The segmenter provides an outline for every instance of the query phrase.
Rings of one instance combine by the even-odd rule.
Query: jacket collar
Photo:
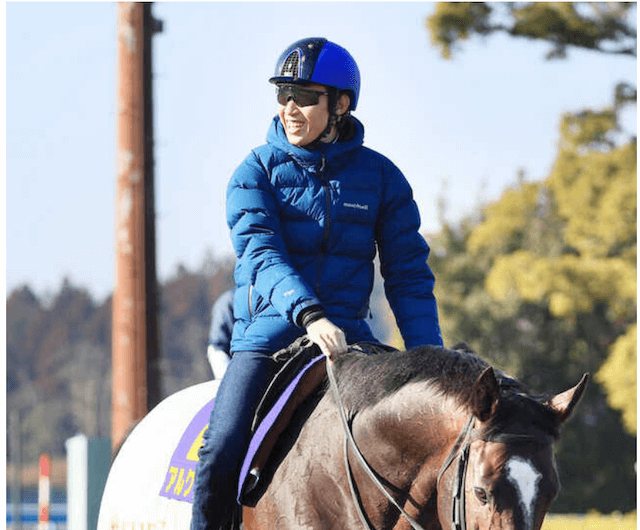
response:
[[[364,128],[361,122],[352,116],[351,117],[355,125],[355,133],[352,139],[346,142],[326,143],[321,143],[317,148],[310,150],[290,144],[287,138],[282,124],[278,116],[274,116],[267,135],[267,142],[274,147],[285,152],[297,162],[305,169],[311,172],[318,172],[322,170],[326,164],[330,164],[345,154],[362,146],[364,137]]]

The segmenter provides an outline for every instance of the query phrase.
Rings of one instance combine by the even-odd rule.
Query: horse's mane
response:
[[[383,399],[393,394],[408,383],[427,381],[445,396],[450,396],[465,401],[471,390],[470,386],[489,364],[478,356],[468,351],[453,350],[432,346],[423,346],[400,352],[384,352],[373,354],[355,352],[339,357],[336,361],[336,376],[342,401],[348,409],[355,412],[371,407]]]
[[[345,407],[353,413],[369,408],[395,393],[409,383],[424,382],[444,397],[452,398],[462,405],[469,401],[474,384],[479,376],[490,364],[469,349],[463,342],[450,349],[433,346],[423,346],[401,352],[385,352],[373,354],[353,352],[336,359],[336,377],[341,398]],[[494,369],[500,390],[500,406],[489,425],[485,426],[485,436],[512,430],[513,418],[517,416],[522,419],[527,418],[526,425],[521,425],[522,430],[534,427],[554,437],[558,434],[558,422],[554,413],[544,402],[542,396],[532,396],[523,384],[498,370]]]

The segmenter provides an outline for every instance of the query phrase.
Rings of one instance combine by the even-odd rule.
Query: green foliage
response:
[[[481,250],[491,247],[491,253],[505,253],[520,247],[530,220],[535,215],[540,188],[538,184],[525,183],[521,188],[508,190],[504,194],[500,201],[486,207],[484,223],[474,228],[468,243],[468,250],[474,254],[479,254]],[[494,237],[499,233],[502,237]]]
[[[546,303],[553,317],[562,318],[573,317],[578,314],[592,312],[598,304],[608,304],[607,310],[613,320],[629,318],[635,311],[636,274],[633,265],[622,259],[592,259],[569,254],[558,257],[540,257],[530,250],[519,250],[511,254],[497,257],[494,265],[487,276],[486,283],[487,292],[496,300],[504,300],[514,291],[525,301]]]
[[[489,32],[488,18],[492,10],[487,4],[476,2],[469,3],[457,2],[450,3],[439,3],[433,16],[429,17],[426,22],[431,35],[431,40],[434,45],[440,45],[443,57],[450,59],[452,55],[452,47],[457,41],[467,39],[470,33],[475,32],[481,34]]]
[[[614,104],[609,108],[568,113],[562,119],[557,159],[547,179],[537,183],[520,182],[499,199],[457,228],[446,226],[431,242],[437,295],[445,343],[450,344],[463,340],[498,367],[518,377],[533,390],[544,394],[558,392],[574,385],[585,371],[595,375],[572,421],[565,425],[556,447],[563,489],[551,509],[558,512],[597,510],[601,512],[628,511],[635,507],[636,360],[637,222],[637,148],[635,138],[623,139],[617,119],[622,106],[636,99],[636,89],[623,82],[616,87]],[[568,45],[604,52],[605,40],[608,53],[629,53],[623,49],[636,34],[626,26],[631,6],[624,4],[584,4],[528,3],[506,4],[440,4],[428,21],[433,41],[447,58],[455,47],[473,34],[488,35],[497,31],[552,42],[555,48],[549,56],[562,57]],[[501,9],[501,25],[493,22]]]
[[[611,353],[596,375],[596,380],[606,388],[608,401],[611,407],[622,411],[622,419],[627,430],[633,434],[637,434],[637,326],[632,324],[626,334],[617,339],[611,348]]]
[[[629,262],[635,263],[636,233],[637,153],[635,140],[617,147],[607,137],[617,129],[616,110],[607,109],[601,112],[590,111],[564,117],[561,127],[561,151],[548,181],[548,185],[554,194],[558,205],[558,214],[567,221],[566,236],[567,244],[585,257],[601,258],[621,256]]]
[[[545,41],[553,45],[546,58],[564,58],[569,46],[605,53],[636,56],[636,32],[631,12],[635,7],[634,3],[611,2],[607,3],[537,2],[482,3],[439,2],[434,13],[425,21],[434,45],[439,47],[443,58],[450,59],[460,43],[474,34],[485,36],[494,33],[505,33],[511,36]]]
[[[633,441],[622,434],[623,428],[635,435],[636,407],[636,364],[635,328],[637,299],[636,180],[637,163],[635,139],[617,147],[607,138],[616,125],[615,111],[607,110],[564,116],[561,145],[554,169],[544,182],[507,191],[499,201],[485,209],[483,220],[469,234],[468,251],[478,259],[492,258],[486,272],[484,286],[491,299],[516,309],[511,318],[530,323],[541,344],[530,347],[532,338],[511,328],[512,347],[520,351],[496,356],[519,376],[532,385],[555,383],[566,386],[583,371],[599,374],[595,381],[604,386],[591,388],[581,408],[583,422],[569,424],[559,444],[560,468],[571,473],[560,499],[560,506],[576,509],[572,502],[590,498],[594,506],[604,511],[622,507],[612,493],[611,480],[632,480],[632,474],[623,470],[634,462]],[[493,332],[498,334],[511,327],[504,322],[497,322]],[[621,419],[606,404],[623,414]]]
[[[436,276],[436,292],[445,342],[450,345],[463,339],[495,365],[519,378],[533,390],[545,394],[558,392],[576,384],[582,373],[600,374],[590,386],[574,419],[567,424],[556,447],[563,488],[552,509],[559,512],[582,511],[592,507],[604,512],[632,509],[635,505],[635,439],[624,432],[624,426],[635,422],[635,343],[629,335],[635,323],[635,236],[627,223],[635,224],[635,218],[624,208],[612,209],[605,215],[598,214],[612,189],[620,187],[621,181],[614,177],[588,201],[574,211],[599,224],[611,219],[611,227],[601,232],[621,234],[616,241],[605,239],[583,255],[577,249],[586,246],[573,228],[571,209],[561,207],[549,177],[546,181],[506,191],[499,201],[485,208],[480,222],[467,221],[458,228],[447,226],[431,240],[432,254],[430,261]],[[609,151],[614,159],[627,148],[623,147]],[[623,202],[635,211],[635,204],[629,197]],[[610,360],[611,368],[601,369],[608,355]],[[633,164],[621,164],[632,173],[636,172]],[[616,388],[615,398],[609,388]]]
[[[573,3],[565,2],[548,3],[543,1],[534,3],[528,3],[519,8],[512,9],[511,13],[515,20],[509,32],[514,36],[542,39],[554,43],[554,48],[549,57],[564,57],[565,53],[564,48],[568,44],[591,49],[596,49],[601,38],[611,38],[609,35],[601,37],[602,30],[598,22],[579,15]]]

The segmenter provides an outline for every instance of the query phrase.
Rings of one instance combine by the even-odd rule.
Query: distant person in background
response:
[[[209,335],[209,343],[207,351],[207,357],[213,373],[214,379],[222,379],[225,373],[231,357],[230,348],[234,322],[234,303],[235,287],[220,295],[213,305],[211,313],[211,325]]]
[[[231,178],[227,193],[226,212],[236,256],[235,280],[237,287],[234,310],[235,319],[231,348],[233,355],[215,398],[215,405],[200,448],[193,489],[192,530],[218,530],[232,515],[241,463],[249,443],[254,412],[276,369],[272,355],[306,333],[330,361],[347,352],[348,343],[377,342],[367,322],[374,279],[374,257],[379,253],[386,294],[407,348],[442,344],[435,299],[433,274],[427,263],[430,248],[419,232],[420,217],[410,186],[403,174],[389,159],[363,145],[364,125],[349,113],[357,107],[361,76],[353,58],[346,49],[321,37],[298,41],[284,51],[277,63],[275,75],[269,80],[276,88],[277,113],[267,135],[267,144],[253,149]],[[397,101],[405,101],[401,86],[393,96]]]

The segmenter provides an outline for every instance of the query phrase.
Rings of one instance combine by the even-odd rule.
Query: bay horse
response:
[[[549,398],[533,396],[517,381],[494,368],[462,344],[451,348],[421,347],[404,352],[370,354],[353,351],[326,365],[330,384],[303,403],[277,445],[267,469],[272,478],[256,491],[253,501],[241,509],[245,530],[321,530],[325,529],[402,530],[540,530],[545,516],[560,487],[552,446],[561,424],[570,418],[587,384],[588,373],[571,389]]]

